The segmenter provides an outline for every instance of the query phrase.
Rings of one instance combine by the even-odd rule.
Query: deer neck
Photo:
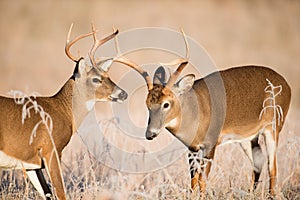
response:
[[[95,101],[89,101],[87,100],[85,95],[82,91],[81,88],[78,87],[76,83],[74,85],[73,91],[72,102],[73,124],[73,128],[75,132],[79,127],[86,117],[90,112],[93,108]],[[91,103],[92,102],[94,103]]]
[[[56,100],[59,104],[57,105],[62,106],[62,107],[67,114],[71,115],[72,113],[72,97],[73,93],[74,81],[70,79],[70,80],[67,81],[56,95],[55,94],[52,98],[56,99]]]
[[[72,125],[73,133],[78,129],[80,125],[83,121],[90,111],[86,106],[86,102],[85,95],[84,95],[80,92],[80,88],[76,87],[76,83],[73,79],[69,79],[64,85],[62,88],[55,96],[59,101],[65,112],[72,120]]]
[[[180,111],[181,111],[166,127],[167,131],[168,130],[176,137],[187,146],[188,146],[193,142],[193,138],[194,138],[197,132],[199,121],[200,114],[199,109],[197,97],[192,89],[191,91],[186,93],[183,95],[178,96],[178,98],[180,105]]]

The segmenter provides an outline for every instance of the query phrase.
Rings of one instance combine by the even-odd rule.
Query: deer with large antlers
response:
[[[247,145],[241,145],[252,164],[253,168],[253,189],[255,188],[260,176],[263,163],[261,159],[263,155],[258,138],[263,136],[265,140],[268,157],[269,187],[271,194],[275,195],[276,165],[276,147],[278,143],[278,138],[286,117],[289,108],[291,97],[291,90],[288,84],[284,78],[270,68],[258,66],[242,66],[216,72],[197,80],[193,74],[185,75],[177,83],[176,81],[184,68],[188,63],[188,45],[186,37],[183,33],[186,45],[187,54],[186,59],[180,59],[169,64],[173,65],[177,63],[179,66],[167,81],[166,74],[164,67],[160,67],[156,70],[152,84],[149,77],[146,80],[148,88],[148,95],[146,100],[146,104],[149,111],[149,115],[148,124],[146,132],[146,139],[151,140],[158,136],[161,130],[165,128],[172,134],[187,146],[190,151],[189,158],[191,181],[191,186],[193,190],[199,185],[201,193],[204,194],[206,185],[206,178],[209,174],[216,147],[219,145],[235,141],[249,141]]]
[[[109,77],[108,72],[111,65],[114,61],[123,63],[133,68],[137,67],[129,60],[121,56],[117,59],[112,58],[96,61],[95,57],[95,53],[98,47],[115,37],[118,33],[118,30],[101,40],[97,40],[96,31],[92,24],[92,32],[81,35],[70,41],[70,37],[72,26],[70,28],[65,49],[66,54],[70,59],[76,63],[75,69],[73,74],[56,94],[50,97],[37,97],[36,101],[43,109],[52,118],[53,124],[52,136],[58,156],[53,156],[53,148],[49,134],[46,133],[45,125],[40,125],[36,131],[36,135],[31,143],[29,140],[33,129],[40,120],[40,116],[32,110],[29,118],[25,119],[22,125],[22,105],[17,105],[13,98],[4,97],[0,97],[0,112],[2,113],[0,123],[0,168],[13,169],[25,169],[29,178],[34,186],[43,197],[49,199],[53,197],[53,193],[49,188],[45,180],[41,169],[45,168],[49,176],[55,192],[58,199],[66,199],[62,175],[59,167],[62,151],[85,117],[92,108],[95,102],[102,101],[123,102],[127,97],[127,93],[116,85]],[[94,44],[89,53],[89,58],[77,58],[71,54],[70,47],[78,41],[89,36],[93,36]]]

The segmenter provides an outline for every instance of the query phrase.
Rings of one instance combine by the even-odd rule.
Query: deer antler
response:
[[[113,61],[121,63],[126,65],[132,68],[142,75],[142,76],[145,80],[147,84],[148,90],[151,90],[153,87],[153,83],[152,85],[151,79],[149,75],[145,70],[135,63],[129,59],[121,55],[119,48],[118,41],[117,37],[115,37],[115,43],[117,54],[118,55]]]
[[[145,80],[147,84],[148,90],[151,90],[153,87],[153,83],[152,85],[151,79],[148,73],[149,72],[147,72],[138,65],[127,58],[123,56],[119,56],[118,58],[114,58],[114,60],[113,61],[121,63],[126,65],[132,68],[142,75],[142,76]]]
[[[77,62],[78,62],[79,59],[78,59],[70,53],[70,47],[78,41],[93,34],[93,32],[85,34],[80,35],[71,41],[70,42],[70,37],[73,26],[73,23],[72,23],[69,30],[67,37],[67,39],[65,47],[65,52],[66,54],[72,61]]]
[[[186,36],[182,28],[181,31],[181,32],[184,39],[186,50],[186,54],[185,58],[180,58],[170,62],[171,63],[167,63],[161,64],[165,66],[176,65],[180,64],[179,65],[175,72],[172,74],[171,75],[166,85],[166,87],[172,87],[173,85],[176,81],[178,77],[184,68],[187,66],[189,58],[189,47]]]
[[[173,86],[179,76],[182,71],[186,66],[188,63],[188,61],[184,61],[180,63],[180,64],[174,73],[172,74],[171,75],[166,85],[166,87],[170,87],[169,88]]]
[[[114,30],[114,32],[110,35],[100,40],[97,39],[97,37],[96,32],[97,32],[92,22],[92,32],[94,40],[94,44],[92,48],[89,53],[90,60],[93,66],[96,66],[97,62],[95,60],[94,56],[96,51],[98,47],[115,37],[119,32],[118,29]]]

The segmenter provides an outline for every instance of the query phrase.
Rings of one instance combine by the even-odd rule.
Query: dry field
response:
[[[218,1],[75,1],[18,1],[0,0],[0,57],[2,62],[0,68],[0,94],[5,95],[12,89],[28,93],[37,92],[43,95],[50,95],[55,93],[71,75],[74,65],[64,54],[64,48],[67,31],[71,23],[74,22],[74,36],[89,31],[92,20],[100,31],[98,35],[106,35],[116,26],[121,32],[135,28],[152,27],[162,27],[178,30],[181,26],[187,34],[204,47],[218,68],[222,69],[243,64],[258,64],[270,66],[286,78],[292,89],[292,105],[279,139],[278,155],[278,199],[300,199],[300,132],[300,85],[299,81],[300,67],[300,1],[232,1],[226,0]],[[109,162],[111,151],[103,144],[104,148],[95,151],[101,155],[101,163],[84,143],[83,133],[96,137],[101,127],[102,133],[109,142],[128,152],[142,152],[153,151],[160,146],[173,140],[172,136],[166,132],[162,133],[158,139],[150,142],[145,139],[136,140],[128,137],[125,143],[108,104],[100,103],[96,105],[96,121],[86,121],[64,151],[62,165],[68,199],[199,199],[199,192],[189,193],[189,176],[186,155],[182,154],[173,162],[153,172],[139,173],[122,172],[107,166],[105,161]],[[268,177],[264,168],[263,179],[254,193],[248,191],[251,178],[251,167],[239,144],[229,144],[218,148],[209,179],[207,199],[267,199]],[[36,192],[20,171],[0,171],[0,199],[39,199]],[[133,119],[137,120],[138,127],[145,127],[147,117],[143,94],[135,103],[131,98],[129,108]],[[115,82],[119,81],[121,76],[128,68],[113,66],[110,73]],[[86,53],[90,46],[90,40],[84,40],[77,48]],[[145,56],[137,59],[138,63],[151,62],[153,58]],[[129,161],[122,164],[127,165],[133,164]]]

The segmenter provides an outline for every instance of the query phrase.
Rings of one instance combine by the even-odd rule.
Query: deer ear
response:
[[[111,58],[106,60],[99,62],[101,63],[97,63],[97,67],[102,70],[106,72],[108,72],[108,71],[111,66],[113,62],[113,59]]]
[[[193,87],[195,79],[195,75],[194,74],[191,74],[187,75],[182,78],[176,83],[175,88],[176,86],[176,91],[180,94],[182,94],[188,92]]]
[[[166,77],[166,73],[164,67],[160,66],[155,72],[154,76],[153,81],[154,84],[158,84],[165,85]]]
[[[84,59],[82,58],[81,58],[76,65],[76,67],[74,71],[74,76],[78,78],[82,76],[80,75],[86,74],[86,64]]]

